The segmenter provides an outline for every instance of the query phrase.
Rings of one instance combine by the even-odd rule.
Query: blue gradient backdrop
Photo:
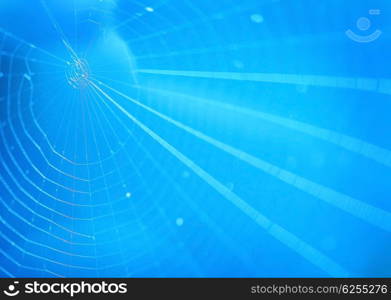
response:
[[[384,0],[217,0],[1,0],[0,5],[0,222],[0,276],[7,277],[299,277],[391,276],[391,133],[390,26],[391,2]]]

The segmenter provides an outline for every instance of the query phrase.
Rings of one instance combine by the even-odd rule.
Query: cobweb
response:
[[[288,274],[324,274],[338,277],[351,275],[352,266],[335,253],[336,246],[349,249],[342,241],[350,232],[338,232],[340,222],[354,227],[358,221],[370,226],[384,240],[391,229],[391,216],[383,199],[371,201],[366,192],[352,192],[321,173],[327,167],[323,157],[315,156],[309,163],[317,172],[297,167],[296,161],[305,158],[279,150],[284,143],[303,143],[302,148],[313,154],[327,144],[336,157],[347,155],[341,167],[353,172],[354,167],[343,165],[348,160],[359,161],[365,170],[377,165],[376,174],[389,177],[390,151],[371,137],[366,140],[349,129],[349,125],[317,124],[311,117],[305,118],[294,104],[274,105],[267,91],[281,84],[277,89],[306,106],[309,90],[320,96],[323,90],[353,90],[359,93],[372,93],[380,98],[389,96],[389,80],[362,76],[303,74],[292,65],[273,70],[266,61],[254,62],[255,57],[266,55],[283,41],[289,46],[301,40],[317,39],[313,36],[270,37],[259,41],[255,27],[271,26],[263,12],[276,10],[281,1],[166,1],[148,3],[141,1],[110,1],[108,6],[102,1],[94,1],[89,9],[73,7],[72,30],[66,30],[49,2],[41,1],[40,8],[48,19],[42,22],[56,34],[56,47],[31,43],[6,28],[0,29],[1,134],[0,179],[1,190],[0,271],[4,276],[84,277],[123,276],[254,276],[274,274],[260,256],[273,257],[266,249],[254,253],[253,248],[268,244],[292,262]],[[373,183],[365,176],[361,179],[370,191],[378,188],[385,193],[390,192],[384,182]],[[305,219],[324,237],[320,241],[307,233]],[[328,231],[320,223],[330,219],[320,208],[336,219]],[[247,96],[255,97],[263,92],[262,104],[241,99]],[[246,239],[255,235],[265,244],[245,243]],[[305,265],[303,273],[295,268],[297,260]],[[294,209],[298,212],[293,216],[285,212]],[[232,268],[226,267],[229,259],[233,259]],[[86,43],[81,37],[90,32]],[[277,139],[284,142],[267,146]]]

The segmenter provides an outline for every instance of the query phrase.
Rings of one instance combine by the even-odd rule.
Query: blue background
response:
[[[0,276],[7,277],[300,277],[391,276],[391,271],[391,146],[390,15],[391,3],[385,0],[217,0],[101,0],[1,0],[0,5],[0,121]],[[366,40],[360,42],[348,36],[348,29]]]

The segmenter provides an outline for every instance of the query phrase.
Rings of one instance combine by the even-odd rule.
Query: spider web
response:
[[[0,29],[1,67],[1,127],[0,178],[1,224],[0,271],[6,277],[161,276],[220,276],[274,274],[258,268],[268,266],[267,262],[256,263],[261,254],[250,253],[259,244],[239,245],[253,235],[263,234],[260,239],[291,261],[293,274],[297,261],[304,265],[308,273],[341,277],[351,275],[352,266],[334,252],[336,240],[343,240],[349,232],[337,232],[338,226],[370,228],[375,232],[374,239],[386,240],[391,228],[391,215],[383,197],[370,202],[367,193],[345,189],[329,178],[284,162],[253,145],[272,141],[280,134],[289,142],[296,141],[289,135],[297,135],[334,151],[336,157],[344,153],[366,170],[367,163],[378,166],[375,173],[388,179],[391,156],[387,146],[368,141],[350,132],[348,127],[322,126],[293,115],[286,115],[235,99],[265,91],[272,85],[280,85],[286,94],[294,93],[297,99],[305,98],[311,88],[321,95],[323,90],[353,90],[358,93],[373,93],[377,97],[389,96],[389,80],[382,78],[294,74],[289,70],[261,72],[253,70],[245,58],[256,57],[256,49],[284,42],[288,44],[315,37],[281,37],[259,42],[238,33],[230,35],[225,28],[237,23],[239,32],[247,32],[255,26],[262,26],[266,19],[260,12],[281,5],[278,1],[223,1],[225,5],[217,3],[167,0],[151,3],[131,1],[112,7],[96,3],[87,9],[73,9],[73,31],[66,32],[52,7],[45,0],[40,4],[47,17],[45,22],[55,33],[62,52],[35,45],[4,29]],[[213,264],[225,265],[227,257],[218,259],[224,248],[240,267],[211,269]],[[385,194],[390,192],[384,182],[373,183],[364,175],[362,180],[370,191],[378,189]],[[309,234],[300,218],[304,218],[326,237],[320,242]],[[337,220],[327,231],[316,218],[329,219],[321,207]],[[266,137],[258,133],[249,134],[254,127],[272,128]],[[84,44],[81,39],[91,26],[95,31]],[[115,61],[107,57],[109,46],[116,50]],[[299,210],[294,217],[280,212],[287,210]],[[318,146],[310,147],[305,143],[305,150],[312,154]],[[260,250],[264,256],[273,256],[274,251]],[[320,159],[315,159],[314,165],[326,168]],[[106,29],[102,17],[109,19],[110,27]],[[286,203],[286,195],[291,195],[292,203]]]

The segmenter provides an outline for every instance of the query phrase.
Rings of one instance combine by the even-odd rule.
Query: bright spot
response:
[[[133,195],[129,192],[126,193],[126,198],[129,198]]]
[[[154,12],[154,8],[150,7],[146,7],[145,10],[148,12]]]
[[[243,62],[242,62],[238,60],[234,60],[233,63],[234,67],[238,69],[243,69],[244,65]]]
[[[181,226],[184,224],[184,219],[182,218],[177,218],[176,221],[176,225],[180,227]]]
[[[252,14],[254,15],[250,15],[252,16],[250,17],[253,22],[256,23],[262,23],[264,20],[263,16],[259,14]]]

